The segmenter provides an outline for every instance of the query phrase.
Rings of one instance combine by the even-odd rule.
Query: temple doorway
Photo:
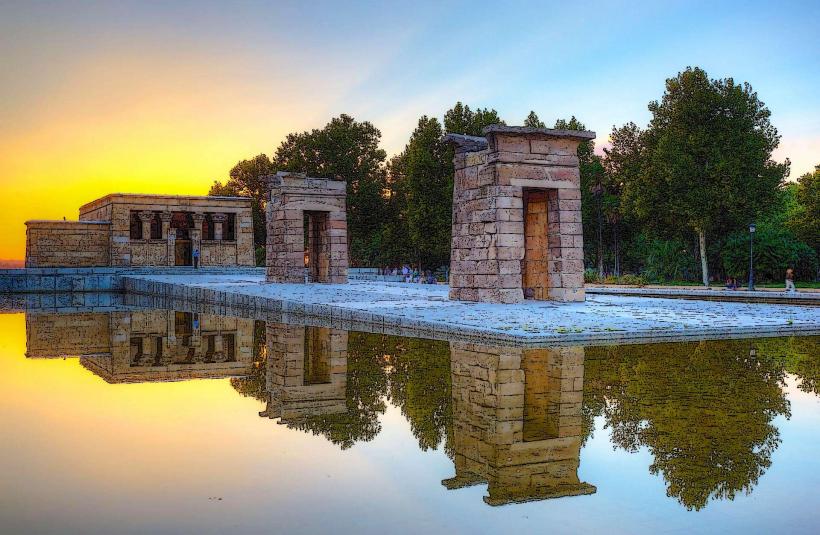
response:
[[[525,189],[523,195],[524,225],[525,252],[522,267],[522,286],[525,299],[545,300],[549,299],[549,285],[550,281],[548,265],[549,256],[548,243],[548,235],[549,223],[548,218],[549,196],[547,190],[539,189]]]
[[[189,266],[193,265],[192,251],[193,249],[190,230],[193,228],[193,220],[190,214],[185,212],[174,212],[170,224],[170,228],[176,229],[176,240],[174,244],[174,265],[179,266]]]
[[[305,265],[310,282],[329,282],[329,243],[327,232],[328,213],[324,212],[305,211],[303,217],[305,253]]]

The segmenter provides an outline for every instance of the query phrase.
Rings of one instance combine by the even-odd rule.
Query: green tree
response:
[[[497,124],[506,124],[500,118],[496,110],[485,108],[478,108],[474,111],[468,106],[464,105],[459,101],[449,110],[444,114],[444,128],[445,132],[479,136],[483,135],[481,130],[486,126]]]
[[[700,253],[703,285],[709,285],[707,237],[718,235],[761,216],[775,197],[778,187],[788,173],[788,162],[779,164],[771,160],[772,151],[779,145],[779,135],[769,119],[771,113],[747,82],[739,86],[730,78],[712,81],[701,68],[689,68],[666,81],[666,90],[660,102],[654,101],[648,105],[653,116],[644,138],[649,157],[647,171],[627,185],[625,192],[634,210],[644,221],[653,220],[669,228],[682,226],[697,235]]]
[[[405,151],[390,159],[387,165],[387,180],[385,194],[385,220],[382,230],[380,241],[380,264],[386,266],[397,266],[406,262],[413,257],[408,220],[408,200],[409,194],[406,173],[407,156]]]
[[[383,195],[386,187],[385,151],[379,148],[381,132],[369,122],[358,122],[348,115],[342,114],[322,128],[306,132],[289,134],[277,149],[273,159],[274,167],[279,170],[305,173],[311,176],[347,181],[347,195],[348,230],[350,246],[350,258],[353,265],[371,265],[379,259],[379,248],[385,214],[385,200]]]
[[[605,185],[603,209],[612,231],[612,241],[615,275],[619,277],[621,270],[621,262],[620,255],[622,236],[621,223],[630,215],[624,213],[624,208],[621,199],[625,184],[632,182],[639,178],[644,169],[645,155],[644,146],[642,140],[642,131],[631,121],[620,128],[613,127],[610,137],[611,146],[604,149],[604,156],[602,162],[605,173]],[[626,228],[632,228],[631,224]]]
[[[454,172],[452,149],[442,141],[443,131],[438,119],[422,116],[404,152],[405,157],[404,164],[408,197],[407,210],[407,221],[411,246],[414,254],[413,259],[418,261],[424,267],[436,268],[443,263],[449,262],[450,250],[452,211],[453,177]]]
[[[737,493],[749,493],[770,465],[772,455],[780,443],[779,431],[772,423],[777,416],[790,416],[790,406],[783,390],[785,375],[783,361],[766,358],[756,358],[748,340],[594,347],[586,349],[584,407],[585,422],[603,414],[615,445],[633,453],[644,446],[654,456],[649,472],[662,476],[667,483],[667,495],[675,498],[688,509],[702,509],[712,499],[733,499]]]
[[[810,280],[817,274],[818,264],[817,255],[813,249],[795,237],[791,231],[784,227],[766,221],[758,226],[754,238],[754,263],[755,279],[765,281],[783,281],[787,267],[794,268],[797,279]],[[744,278],[748,278],[749,258],[749,232],[744,229],[729,235],[721,251],[723,263],[727,275]]]
[[[547,128],[544,122],[540,120],[538,116],[534,111],[530,111],[530,112],[524,122],[524,127],[541,128]]]
[[[813,173],[806,173],[798,179],[796,191],[796,206],[793,214],[788,218],[787,225],[794,233],[798,237],[814,250],[820,257],[820,165],[817,165]]]
[[[228,180],[223,183],[215,180],[208,193],[211,196],[239,196],[250,197],[252,201],[252,212],[254,227],[254,243],[257,248],[265,246],[266,232],[265,205],[266,207],[267,185],[266,176],[274,172],[274,166],[270,159],[264,154],[260,154],[252,158],[239,161],[230,171]]]

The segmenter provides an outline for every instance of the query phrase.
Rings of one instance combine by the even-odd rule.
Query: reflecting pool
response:
[[[816,491],[820,483],[820,337],[769,338],[623,345],[525,348],[399,337],[187,311],[116,306],[0,314],[0,474],[0,532],[6,533],[443,532],[506,532],[515,530],[561,532],[816,532],[820,523]]]

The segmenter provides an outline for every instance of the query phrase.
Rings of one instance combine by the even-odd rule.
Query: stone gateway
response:
[[[270,195],[267,210],[267,246],[266,250],[267,282],[290,283],[314,282],[343,284],[347,283],[348,254],[345,182],[321,178],[310,178],[303,174],[280,172],[267,178]]]
[[[450,298],[456,300],[501,303],[516,303],[525,299],[567,301],[584,301],[580,174],[576,151],[579,143],[594,139],[595,132],[559,130],[493,125],[482,130],[486,137],[449,134],[444,138],[455,146],[455,165],[451,259]]]

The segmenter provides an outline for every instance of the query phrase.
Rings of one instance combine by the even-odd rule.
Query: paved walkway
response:
[[[367,326],[365,330],[422,336],[434,334],[503,341],[536,342],[594,340],[655,339],[759,334],[820,333],[820,307],[701,301],[606,295],[590,295],[584,303],[561,303],[533,301],[509,305],[457,302],[447,299],[448,286],[358,281],[343,285],[265,284],[262,275],[203,274],[199,275],[128,275],[125,289],[137,293],[309,316],[330,318],[330,324],[342,328],[359,325]]]
[[[812,290],[806,290],[794,292],[786,292],[781,290],[769,289],[751,291],[745,290],[728,290],[724,288],[688,287],[665,287],[659,286],[631,287],[608,285],[586,285],[586,294],[619,295],[705,300],[746,302],[757,303],[769,303],[815,305],[820,306],[820,293]]]

